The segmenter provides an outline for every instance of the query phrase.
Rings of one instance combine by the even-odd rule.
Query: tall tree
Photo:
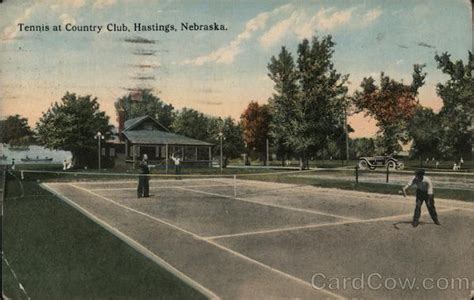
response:
[[[441,137],[442,129],[439,120],[439,116],[434,113],[432,109],[419,106],[416,111],[413,117],[408,124],[408,132],[413,141],[411,148],[412,155],[419,158],[421,165],[424,158],[436,157],[440,155]]]
[[[241,115],[241,123],[243,130],[244,140],[247,146],[248,152],[253,151],[258,154],[266,166],[267,163],[266,158],[267,144],[267,140],[271,137],[269,136],[270,116],[268,105],[260,105],[256,102],[251,101],[247,107]]]
[[[32,137],[33,133],[28,123],[28,119],[21,116],[17,114],[13,116],[9,116],[6,120],[2,122],[1,134],[0,138],[2,143],[11,143],[15,144],[25,140],[25,139],[29,139]]]
[[[232,119],[233,118],[228,117],[223,120],[218,119],[219,126],[219,130],[222,134],[223,156],[223,167],[225,168],[228,164],[229,159],[238,158],[245,150],[244,142],[243,137],[243,128]],[[221,142],[216,139],[215,144],[217,145]]]
[[[115,103],[115,107],[117,116],[117,120],[119,124],[119,131],[123,130],[123,123],[129,119],[149,115],[159,121],[165,128],[170,128],[173,122],[175,115],[174,107],[170,104],[166,104],[158,97],[154,95],[149,91],[143,90],[135,93],[131,93],[118,99]]]
[[[289,139],[293,131],[290,122],[295,117],[293,109],[289,109],[295,106],[298,101],[299,94],[298,77],[293,57],[289,51],[283,46],[280,53],[277,57],[272,56],[268,68],[268,75],[274,83],[274,92],[272,96],[269,100],[269,107],[271,116],[270,129],[270,135],[273,141],[273,144],[276,149],[277,154],[281,159],[283,164],[286,159],[289,159],[292,154],[292,148]]]
[[[207,116],[200,112],[193,109],[188,108],[184,108],[177,113],[171,126],[173,132],[193,138],[205,141],[211,142],[214,140],[216,133],[217,124],[211,120],[216,118],[214,118]]]
[[[269,65],[270,77],[275,83],[275,94],[271,101],[273,107],[289,111],[281,116],[286,116],[287,124],[281,128],[286,143],[300,159],[302,169],[308,167],[308,160],[311,154],[325,148],[328,142],[329,137],[334,134],[337,129],[343,127],[344,97],[347,92],[346,83],[348,76],[337,73],[332,62],[334,43],[330,35],[322,38],[314,37],[311,42],[305,38],[298,46],[297,66],[295,68],[291,57],[284,48],[277,59],[273,57]]]
[[[408,85],[390,78],[382,72],[380,78],[380,86],[375,85],[375,81],[372,77],[364,78],[361,83],[362,90],[354,93],[353,101],[359,112],[364,111],[366,115],[373,117],[376,121],[379,129],[379,136],[378,140],[380,152],[391,153],[401,150],[400,142],[407,142],[408,138],[406,128],[409,120],[414,116],[418,101],[417,97],[419,88],[423,86],[426,73],[423,73],[423,65],[414,65],[412,84]]]
[[[97,132],[100,132],[106,137],[110,136],[112,127],[109,123],[109,119],[104,112],[99,110],[99,104],[96,98],[90,95],[84,96],[78,96],[74,93],[67,92],[62,98],[60,102],[55,102],[42,116],[36,125],[38,140],[39,142],[49,148],[69,151],[72,153],[75,166],[86,166],[95,162],[97,147],[94,138]]]
[[[472,118],[474,107],[474,82],[472,77],[472,73],[474,66],[473,55],[470,51],[468,54],[468,62],[464,63],[462,60],[452,61],[449,54],[445,53],[434,57],[443,73],[449,75],[449,79],[444,83],[437,84],[437,92],[443,101],[443,106],[439,113],[443,129],[443,147],[448,157],[458,159],[463,156],[465,157],[471,157],[472,153],[472,132]]]

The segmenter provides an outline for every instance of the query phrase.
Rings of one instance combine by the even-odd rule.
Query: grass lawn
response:
[[[31,298],[36,299],[152,299],[205,299],[205,297],[153,262],[148,259],[95,223],[56,197],[41,188],[36,182],[23,181],[26,198],[11,198],[20,195],[19,184],[13,180],[9,180],[6,199],[4,203],[4,213],[2,229],[3,241],[3,250],[11,267]],[[10,270],[2,260],[3,266],[2,274],[3,291],[6,296],[16,299],[25,298]]]

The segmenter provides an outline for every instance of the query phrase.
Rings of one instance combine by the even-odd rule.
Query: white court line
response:
[[[53,189],[46,184],[42,183],[40,185],[64,201],[101,226],[136,250],[144,255],[180,279],[187,284],[203,294],[210,299],[221,299],[213,292],[192,279],[185,274],[174,267],[163,259],[135,240],[125,234],[113,226],[109,224],[84,208],[72,200]],[[68,184],[79,189],[84,190],[83,188],[70,184]],[[115,205],[123,206],[113,201],[112,201]],[[97,196],[105,199],[105,197],[98,195]]]
[[[24,286],[19,280],[15,272],[8,261],[3,251],[2,250],[1,254],[4,261],[6,265],[10,270],[10,271],[14,278],[19,288],[24,294],[25,296],[28,300],[31,299],[28,295],[28,294]],[[3,288],[2,290],[2,296],[3,294]],[[8,299],[10,298],[5,298]]]
[[[149,183],[150,182],[179,182],[184,180],[185,181],[215,181],[213,182],[220,181],[224,180],[233,181],[233,178],[212,177],[206,178],[188,178],[177,180],[173,177],[176,175],[171,175],[174,176],[169,178],[171,179],[162,179],[156,180],[150,179]],[[132,180],[128,180],[126,181],[98,181],[100,182],[94,181],[89,182],[87,181],[79,181],[71,182],[69,183],[84,185],[93,185],[110,184],[114,184],[137,183],[137,180],[131,181]],[[47,183],[50,184],[64,184],[67,182],[53,182],[51,183]]]
[[[271,267],[258,261],[225,247],[210,240],[205,239],[189,231],[167,222],[163,220],[150,215],[132,208],[128,207],[116,202],[113,200],[91,191],[73,184],[67,184],[69,185],[89,193],[103,199],[116,205],[123,208],[144,216],[163,224],[164,224],[184,233],[188,234],[199,240],[204,241],[218,248],[230,253],[254,264],[256,264],[266,269],[288,278],[306,286],[314,290],[314,287],[308,282],[279,270]],[[322,291],[329,295],[338,299],[346,299],[346,298],[331,291],[323,289],[318,289],[318,291]]]
[[[388,194],[371,193],[356,191],[333,189],[321,188],[309,185],[303,185],[301,186],[294,186],[297,187],[306,188],[310,188],[312,193],[319,194],[329,195],[329,193],[339,193],[347,197],[355,198],[364,200],[377,201],[380,203],[384,201],[400,203],[401,204],[413,204],[409,198],[414,197],[416,195],[408,196],[405,200],[394,198],[398,195]],[[468,208],[464,206],[472,202],[470,202],[451,199],[435,198],[436,207],[453,208],[454,206],[446,204],[445,202],[451,202],[452,204],[459,205],[455,207],[461,210],[465,210],[474,211],[474,208]],[[353,193],[363,193],[367,195],[363,195],[351,194]],[[374,198],[378,196],[382,198]],[[442,200],[442,204],[438,203]]]
[[[368,223],[384,221],[388,221],[394,219],[413,216],[413,213],[409,214],[390,216],[377,218],[357,221],[349,221],[329,223],[325,223],[313,224],[298,226],[282,228],[271,229],[267,230],[254,231],[231,234],[213,236],[203,237],[206,239],[210,240],[226,238],[255,235],[280,232],[291,231],[306,229],[334,226],[350,224]],[[448,209],[439,210],[438,212],[445,212],[455,210],[460,210],[457,208],[450,208]],[[426,215],[429,213],[422,213],[422,215]]]
[[[228,183],[221,183],[223,184],[215,185],[198,185],[178,186],[172,186],[154,187],[150,187],[150,189],[158,190],[159,189],[174,189],[178,187],[188,188],[193,187],[232,187],[235,185],[234,184]],[[137,190],[136,186],[133,188],[105,188],[89,189],[92,191],[111,191],[130,190]],[[240,186],[245,184],[236,184]]]
[[[291,206],[285,206],[274,204],[263,203],[246,199],[225,195],[214,193],[179,187],[175,187],[176,189],[180,189],[193,192],[200,193],[208,195],[215,196],[232,199],[245,202],[259,205],[264,206],[274,207],[282,209],[291,210],[301,212],[327,216],[354,221],[363,220],[359,218],[348,217],[331,214],[314,210],[290,207]]]

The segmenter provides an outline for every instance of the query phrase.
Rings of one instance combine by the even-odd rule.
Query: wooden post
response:
[[[269,151],[269,140],[267,137],[266,142],[266,160],[265,165],[269,165],[270,156]]]
[[[166,144],[165,147],[165,169],[167,175],[168,172],[168,150],[169,152],[168,148],[168,144]]]
[[[132,157],[133,169],[137,168],[136,167],[136,149],[135,145],[132,145]]]
[[[198,146],[195,146],[195,160],[198,161]]]
[[[386,171],[386,183],[390,182],[389,181],[389,164],[387,164]]]
[[[208,154],[209,158],[209,168],[212,168],[212,148],[213,147],[209,146],[208,152],[209,156]]]
[[[356,183],[357,185],[359,181],[358,178],[359,173],[358,175],[359,168],[357,164],[355,167],[355,177]]]

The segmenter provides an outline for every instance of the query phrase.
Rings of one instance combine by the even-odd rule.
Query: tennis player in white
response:
[[[426,203],[426,205],[431,217],[436,225],[440,225],[437,214],[435,206],[434,198],[433,185],[431,179],[425,175],[425,170],[421,169],[416,171],[415,176],[407,185],[403,187],[402,191],[404,196],[406,196],[406,189],[412,186],[416,186],[416,205],[414,213],[412,225],[415,227],[419,225],[419,220],[421,212],[421,207],[424,200]]]

